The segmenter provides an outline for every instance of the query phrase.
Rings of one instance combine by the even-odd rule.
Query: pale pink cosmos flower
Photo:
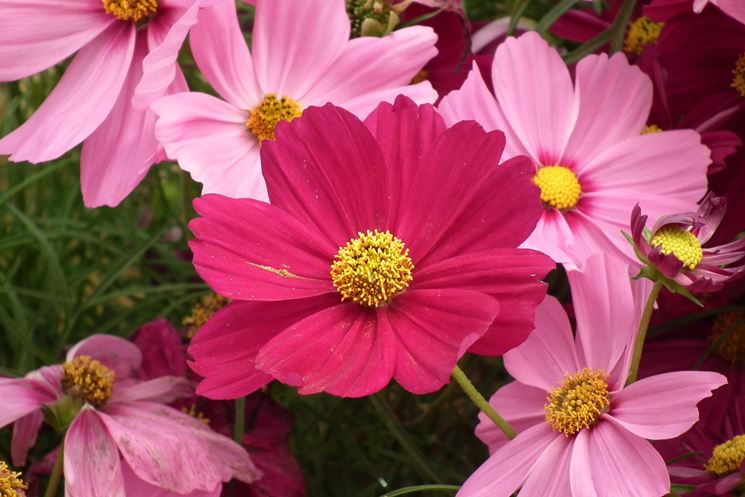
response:
[[[418,26],[398,30],[385,37],[363,37],[350,40],[350,23],[343,0],[258,0],[250,53],[240,29],[233,2],[223,2],[201,12],[199,22],[191,32],[191,48],[200,70],[221,98],[197,92],[178,93],[158,100],[151,106],[158,116],[156,132],[168,155],[203,185],[203,193],[219,193],[230,197],[267,200],[266,188],[261,172],[260,141],[273,138],[277,122],[295,119],[306,107],[331,102],[364,119],[380,101],[392,102],[399,93],[409,96],[417,103],[432,103],[438,96],[428,81],[409,86],[413,77],[437,52],[434,46],[438,38],[430,27]]]
[[[504,356],[505,367],[516,380],[498,390],[489,401],[519,433],[509,442],[490,420],[482,414],[475,434],[490,447],[491,456],[461,487],[457,497],[507,497],[519,489],[519,497],[657,497],[669,493],[670,481],[664,460],[648,441],[673,438],[683,433],[696,423],[699,417],[696,404],[726,382],[725,377],[715,372],[685,371],[651,376],[624,387],[629,371],[630,355],[641,308],[651,285],[643,280],[631,284],[625,264],[602,253],[588,259],[584,273],[569,273],[577,322],[576,338],[572,332],[566,312],[556,299],[548,296],[536,313],[535,330],[524,343]]]
[[[706,173],[710,154],[695,131],[681,130],[642,134],[652,103],[652,84],[648,77],[619,53],[609,58],[606,54],[588,56],[577,63],[574,84],[567,68],[558,53],[537,34],[530,32],[518,38],[509,38],[497,48],[492,69],[495,94],[489,91],[477,68],[473,69],[462,88],[447,95],[438,107],[448,125],[464,119],[474,119],[488,130],[501,129],[507,136],[507,156],[526,155],[532,158],[535,169],[534,181],[540,188],[545,211],[535,230],[522,246],[542,250],[558,262],[580,268],[589,255],[600,252],[611,253],[633,261],[633,251],[620,232],[627,226],[629,212],[638,201],[654,221],[661,215],[695,210],[697,201],[706,193]]]
[[[57,85],[37,111],[21,126],[0,140],[0,155],[10,155],[10,161],[38,163],[56,159],[82,142],[81,169],[81,188],[86,207],[116,206],[139,184],[151,166],[163,158],[163,152],[154,135],[155,115],[145,107],[149,101],[166,93],[186,90],[186,84],[176,64],[176,56],[190,26],[195,23],[202,0],[0,0],[0,82],[17,80],[42,71],[77,53]]]
[[[77,344],[68,352],[66,364],[44,367],[18,379],[0,378],[0,428],[14,422],[11,454],[15,465],[23,465],[29,448],[35,443],[38,431],[44,419],[59,430],[66,430],[64,441],[64,470],[66,494],[71,497],[123,497],[127,495],[155,495],[162,497],[185,494],[191,497],[209,497],[219,495],[221,484],[234,478],[251,483],[260,476],[245,450],[228,438],[218,434],[196,419],[164,404],[193,395],[193,388],[186,379],[168,376],[140,382],[136,377],[142,361],[141,353],[135,345],[121,338],[104,335],[95,335]]]

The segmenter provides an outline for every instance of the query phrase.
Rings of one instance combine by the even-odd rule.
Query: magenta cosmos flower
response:
[[[522,342],[531,330],[535,306],[542,300],[546,287],[539,281],[555,264],[541,253],[516,248],[533,228],[541,209],[536,188],[530,183],[530,163],[522,157],[499,164],[505,140],[502,132],[486,132],[474,122],[465,122],[448,129],[431,105],[418,107],[409,98],[399,97],[393,105],[382,103],[363,123],[349,112],[331,105],[306,110],[302,118],[279,126],[277,140],[262,145],[262,162],[271,204],[210,194],[194,201],[200,217],[189,224],[197,238],[191,242],[196,270],[215,291],[232,300],[198,331],[189,348],[195,372],[204,377],[197,392],[212,398],[237,398],[255,390],[274,378],[299,388],[301,394],[323,392],[357,398],[381,390],[393,377],[407,390],[417,393],[431,392],[446,384],[458,358],[468,349],[487,354],[501,354]]]
[[[37,433],[44,418],[59,432],[67,431],[64,438],[64,475],[67,495],[78,497],[141,495],[161,495],[186,494],[195,497],[219,494],[221,483],[234,478],[251,483],[260,476],[246,452],[231,440],[214,432],[193,417],[163,404],[194,394],[190,383],[183,378],[165,376],[149,381],[138,381],[136,375],[142,360],[139,348],[127,341],[113,336],[95,335],[71,348],[64,364],[41,368],[20,379],[0,379],[0,395],[4,400],[0,410],[0,428],[15,422],[12,449],[13,459],[22,464],[29,447],[35,443]],[[158,493],[130,493],[131,488],[152,490]]]
[[[17,0],[0,0],[0,77],[0,81],[13,81],[41,71],[77,53],[54,90],[29,120],[0,141],[0,155],[10,154],[10,161],[44,162],[56,159],[83,141],[81,168],[81,188],[86,207],[115,206],[124,199],[144,177],[152,164],[162,159],[162,150],[154,135],[155,114],[145,108],[138,108],[131,104],[137,90],[139,99],[146,101],[164,93],[186,90],[186,83],[174,60],[188,29],[196,20],[201,0],[38,0],[30,2]]]
[[[221,98],[197,92],[181,93],[161,98],[152,107],[158,116],[156,132],[168,155],[203,185],[203,192],[267,200],[266,186],[261,174],[260,146],[263,141],[273,139],[277,122],[297,119],[308,106],[332,102],[363,118],[381,101],[392,101],[398,94],[404,94],[421,103],[436,101],[437,95],[428,81],[413,86],[408,83],[437,51],[434,47],[437,38],[431,28],[419,26],[403,29],[382,38],[366,37],[350,40],[350,23],[343,0],[258,0],[250,53],[238,24],[234,2],[222,2],[202,11],[199,23],[191,32],[191,48],[200,70]]]
[[[464,119],[474,119],[488,129],[502,129],[507,136],[506,155],[510,157],[520,154],[528,155],[533,161],[533,181],[539,186],[544,207],[541,219],[524,246],[541,250],[558,262],[580,267],[590,254],[601,252],[610,253],[630,259],[634,254],[621,234],[628,220],[628,214],[638,201],[654,220],[663,214],[695,210],[697,202],[706,192],[706,170],[709,163],[709,152],[695,132],[687,130],[642,134],[652,102],[652,87],[648,77],[629,64],[624,54],[588,56],[577,64],[574,88],[570,74],[558,53],[532,31],[516,39],[511,37],[498,47],[492,67],[495,95],[489,93],[478,70],[472,70],[462,88],[445,97],[438,108],[448,124]]]
[[[745,257],[745,238],[724,245],[712,247],[702,247],[714,234],[726,211],[726,198],[716,197],[710,193],[704,199],[697,212],[664,216],[659,219],[650,232],[645,232],[647,216],[642,214],[638,205],[634,207],[631,217],[631,227],[633,244],[639,258],[657,270],[665,278],[693,291],[713,291],[721,288],[724,282],[745,274],[745,263],[735,266],[729,266]]]
[[[664,460],[646,439],[668,439],[682,434],[699,419],[696,404],[727,381],[719,373],[686,371],[653,376],[625,386],[636,329],[649,286],[643,281],[631,285],[626,265],[604,253],[587,260],[584,273],[569,273],[577,324],[575,338],[565,311],[556,299],[548,296],[536,312],[536,329],[524,343],[504,356],[505,368],[517,380],[496,391],[490,402],[518,432],[517,437],[508,442],[495,425],[482,414],[476,433],[490,448],[491,456],[461,487],[458,497],[507,497],[520,488],[520,497],[582,497],[586,496],[615,497],[626,495],[657,497],[669,493],[670,481]]]

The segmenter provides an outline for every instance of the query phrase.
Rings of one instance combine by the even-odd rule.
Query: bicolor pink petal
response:
[[[523,484],[535,466],[541,455],[555,439],[564,436],[555,432],[544,422],[528,429],[494,453],[469,477],[457,493],[455,497],[509,497]]]
[[[624,388],[613,396],[610,414],[621,426],[642,438],[657,440],[677,437],[693,426],[699,419],[697,404],[702,400],[711,396],[712,391],[727,383],[727,379],[719,373],[698,371],[681,371],[657,375],[642,379]]]
[[[527,479],[520,490],[519,497],[567,497],[572,495],[570,484],[570,464],[574,442],[574,438],[558,436],[549,444],[537,460]]]
[[[69,497],[124,497],[125,493],[119,454],[115,443],[96,411],[85,406],[75,419],[66,434],[64,448],[64,468],[65,494]]]
[[[117,378],[126,378],[135,376],[142,363],[142,355],[139,349],[132,342],[116,336],[95,334],[79,342],[68,351],[66,361],[72,361],[76,356],[87,355],[99,361],[114,372]]]
[[[162,497],[219,497],[222,490],[222,484],[218,484],[214,489],[210,491],[196,490],[185,494],[173,492],[151,484],[146,481],[139,478],[127,463],[123,461],[122,466],[122,470],[124,482],[125,494],[133,496]]]
[[[71,0],[61,3],[54,0],[38,0],[21,2],[17,0],[1,0],[0,5],[0,26],[4,26],[0,34],[0,44],[3,48],[0,52],[0,81],[4,82],[17,80],[39,72],[62,61],[93,40],[116,20],[113,17],[105,14],[101,6],[86,0]],[[54,22],[50,22],[50,13],[54,15]]]
[[[246,128],[247,111],[206,94],[195,92],[186,92],[166,96],[157,100],[151,107],[158,117],[154,132],[170,158],[177,160],[181,168],[189,172],[194,180],[203,184],[203,193],[217,193],[236,198],[253,198],[267,201],[266,187],[262,176],[258,142]]]
[[[37,440],[39,430],[43,422],[43,415],[41,411],[37,409],[16,421],[13,426],[13,430],[11,442],[11,457],[14,466],[19,467],[25,466],[27,456],[29,449],[35,445]]]
[[[305,224],[292,217],[276,206],[250,199],[235,199],[213,194],[194,199],[194,207],[202,217],[192,220],[189,226],[197,238],[189,243],[194,255],[193,263],[198,273],[215,291],[231,299],[250,300],[279,300],[303,298],[334,292],[329,272],[337,248],[313,231]]]
[[[86,138],[106,119],[120,94],[134,53],[135,30],[133,25],[117,23],[110,26],[95,39],[79,51],[58,84],[31,118],[14,131],[0,140],[0,155],[9,155],[12,162],[26,161],[37,163],[55,159],[77,145]]]
[[[124,386],[114,389],[113,393],[109,402],[128,402],[144,400],[168,404],[180,399],[188,398],[194,395],[194,388],[191,382],[184,377],[166,376],[161,377]]]

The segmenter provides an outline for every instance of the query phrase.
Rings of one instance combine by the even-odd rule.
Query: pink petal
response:
[[[107,405],[105,414],[101,412],[100,416],[126,461],[138,477],[152,484],[173,492],[186,493],[196,490],[211,491],[218,485],[234,477],[249,483],[259,476],[248,455],[243,448],[228,438],[213,431],[198,420],[178,410],[155,403],[139,401],[125,404]],[[174,459],[176,453],[179,457]]]
[[[290,326],[323,309],[338,304],[338,296],[333,294],[309,299],[273,302],[248,302],[238,301],[232,302],[214,314],[208,322],[202,326],[192,340],[188,350],[194,361],[191,365],[195,372],[204,378],[197,388],[197,394],[213,399],[238,398],[246,395],[270,382],[273,378],[255,367],[255,358],[260,349],[274,337]],[[254,317],[258,315],[263,316],[259,321]]]
[[[41,71],[65,59],[90,42],[114,22],[114,18],[104,13],[100,6],[87,0],[71,0],[61,3],[55,0],[36,0],[32,1],[2,0],[0,4],[0,26],[4,26],[0,33],[0,44],[3,48],[0,52],[0,81],[6,82],[20,79]],[[50,12],[54,17],[54,22],[50,22]]]
[[[320,108],[308,108],[301,118],[289,123],[279,123],[276,141],[263,143],[261,149],[263,171],[272,204],[290,213],[323,236],[335,248],[332,254],[360,231],[378,228],[385,229],[389,206],[388,181],[389,173],[379,146],[365,125],[349,112],[330,104]]]
[[[76,356],[87,355],[98,360],[107,367],[113,370],[118,378],[126,378],[135,376],[142,364],[142,355],[139,349],[132,342],[116,336],[95,334],[77,343],[67,352],[66,361],[72,361]]]
[[[573,449],[574,439],[569,437],[558,436],[551,442],[538,459],[519,493],[520,497],[567,497],[572,495],[570,484],[570,462]]]
[[[193,179],[203,184],[203,193],[217,193],[236,198],[254,198],[260,200],[267,200],[266,186],[262,177],[258,142],[246,128],[247,112],[228,103],[206,94],[194,92],[173,94],[159,99],[151,107],[157,116],[156,135],[165,148],[167,156],[178,161],[181,168],[189,172]]]
[[[577,267],[571,262],[576,260],[583,261],[586,249],[578,256],[576,243],[581,241],[582,231],[577,229],[577,216],[573,216],[572,213],[564,213],[554,209],[545,209],[539,219],[534,230],[530,235],[519,247],[533,249],[545,253],[555,261],[572,267]]]
[[[582,430],[576,437],[570,467],[570,480],[573,497],[615,497],[619,496],[640,497],[660,497],[667,494],[670,488],[670,480],[664,460],[655,450],[650,443],[618,426],[612,419],[605,418],[591,430]]]
[[[541,423],[521,433],[514,439],[497,451],[469,477],[457,493],[455,497],[508,497],[522,485],[533,470],[538,459],[554,440],[564,436],[555,432],[545,423]]]
[[[114,23],[90,43],[80,50],[53,91],[35,113],[21,126],[0,141],[0,155],[11,155],[10,159],[15,162],[24,161],[35,163],[56,159],[88,137],[105,119],[114,105],[124,83],[134,50],[135,34],[134,26],[126,23]]]
[[[189,225],[197,238],[189,243],[195,257],[193,263],[200,276],[217,292],[231,299],[250,300],[281,300],[314,296],[335,291],[332,285],[329,271],[334,256],[338,249],[312,231],[309,227],[287,214],[278,207],[250,199],[233,199],[213,194],[194,199],[195,210],[203,217],[195,219]]]
[[[138,34],[135,50],[124,85],[113,108],[101,125],[84,141],[81,157],[81,186],[84,202],[87,207],[116,206],[137,186],[147,173],[152,164],[160,160],[158,153],[160,148],[154,134],[155,114],[147,109],[135,109],[132,104],[135,87],[142,74],[142,62],[147,52],[144,31]]]
[[[171,403],[177,400],[192,397],[194,394],[194,388],[191,382],[183,377],[163,376],[150,380],[144,381],[114,389],[110,402],[128,402],[141,400],[145,400],[167,404]]]
[[[741,2],[737,0],[711,0],[711,2],[718,7],[725,13],[734,19],[738,21],[743,24],[745,24],[745,5]]]
[[[582,59],[576,66],[576,93],[578,116],[564,154],[568,163],[574,163],[591,156],[626,138],[639,135],[648,118],[652,103],[652,82],[638,67],[630,65],[625,55],[620,53],[609,58],[605,54],[591,55]]]
[[[198,24],[192,28],[190,35],[190,47],[196,63],[207,81],[225,100],[244,110],[249,110],[260,102],[262,93],[255,78],[251,55],[239,25],[234,2],[222,1],[200,11]]]
[[[657,440],[673,438],[683,434],[699,420],[697,404],[705,398],[710,397],[713,390],[727,383],[727,379],[719,373],[692,371],[681,371],[658,375],[642,379],[624,388],[613,396],[610,414],[621,426],[642,438]]]
[[[18,379],[0,378],[0,398],[6,399],[0,408],[0,428],[4,427],[40,409],[47,398],[33,387],[27,379]]]
[[[144,379],[151,379],[167,375],[186,377],[186,356],[180,333],[169,321],[163,318],[158,318],[139,328],[131,339],[141,351],[143,358],[139,376]]]
[[[491,396],[489,402],[495,409],[512,427],[517,433],[521,433],[535,425],[545,423],[545,407],[547,394],[545,390],[525,385],[515,380],[502,387]],[[493,453],[509,441],[502,431],[481,411],[478,416],[480,421],[475,430],[476,436],[489,447],[489,452]]]
[[[556,50],[552,48],[535,32],[527,32],[517,39],[508,37],[496,50],[492,70],[495,93],[500,106],[515,133],[536,162],[547,164],[560,158],[569,137],[574,119],[574,92],[571,78],[564,63]]]
[[[559,382],[563,380],[566,374],[572,374],[580,369],[576,354],[572,332],[567,315],[560,303],[553,296],[547,296],[543,302],[536,308],[535,323],[535,329],[523,344],[503,355],[505,367],[512,376],[521,383],[548,391],[557,386]]]
[[[91,408],[85,407],[77,416],[68,430],[65,437],[64,454],[64,468],[65,494],[70,497],[124,497],[124,483],[122,475],[118,450],[107,429],[101,421],[98,413]]]
[[[406,85],[380,89],[368,92],[355,97],[338,104],[361,119],[363,119],[377,107],[382,102],[392,103],[400,96],[406,97],[418,104],[431,104],[435,102],[437,98],[437,93],[428,80],[414,85]]]
[[[151,484],[139,478],[125,460],[122,465],[122,470],[126,495],[142,497],[146,496],[149,497],[219,497],[222,490],[222,484],[218,484],[213,491],[207,491],[197,490],[185,494],[172,492]]]
[[[262,2],[257,6],[252,41],[256,77],[263,92],[293,97],[303,95],[327,72],[342,53],[349,38],[350,26],[344,3],[339,1],[325,2],[309,2],[305,0],[271,0]],[[314,22],[323,19],[322,23]]]
[[[26,465],[26,459],[29,449],[34,446],[37,440],[39,430],[43,421],[43,416],[41,410],[34,410],[34,411],[19,419],[14,423],[11,444],[11,457],[14,466],[21,467]]]

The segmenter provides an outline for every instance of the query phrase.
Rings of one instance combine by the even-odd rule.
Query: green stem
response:
[[[44,494],[44,497],[56,497],[58,486],[62,475],[64,452],[64,442],[62,442],[59,447],[57,452],[57,456],[50,478],[48,485]]]
[[[662,287],[662,283],[655,282],[645,305],[636,336],[633,352],[629,375],[626,384],[628,385],[634,382],[637,378],[643,347],[652,313],[654,308],[654,304]]]
[[[440,491],[455,492],[460,489],[460,486],[454,485],[446,485],[438,484],[436,485],[431,484],[427,485],[420,485],[405,487],[386,493],[381,497],[396,497],[412,493],[431,491]]]
[[[233,433],[235,442],[242,445],[243,440],[245,431],[245,421],[246,401],[244,396],[240,398],[235,400],[235,417],[234,428]]]
[[[515,438],[516,434],[514,430],[495,410],[478,391],[462,370],[456,365],[451,375],[456,381],[464,392],[479,409],[496,424],[499,429],[510,439]]]

